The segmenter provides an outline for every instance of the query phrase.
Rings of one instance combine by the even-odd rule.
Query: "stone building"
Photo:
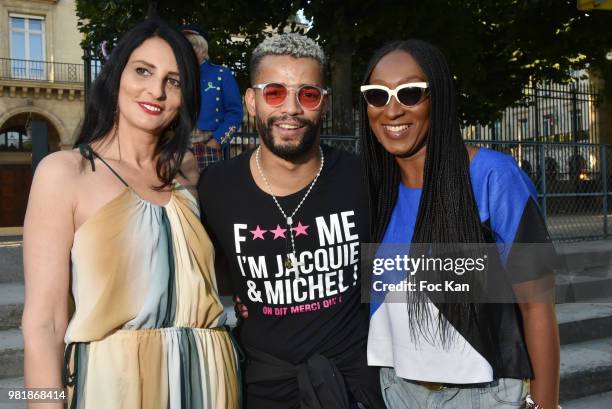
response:
[[[75,0],[0,0],[0,234],[19,234],[23,221],[34,166],[45,154],[62,149],[69,149],[72,145],[83,114],[84,99],[82,50],[80,44],[82,36],[78,30],[75,6]]]

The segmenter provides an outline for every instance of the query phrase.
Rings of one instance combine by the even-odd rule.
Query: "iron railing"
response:
[[[512,156],[532,181],[537,190],[540,208],[546,221],[551,237],[554,241],[572,241],[608,238],[612,233],[610,207],[610,198],[612,194],[612,145],[580,143],[523,142],[467,140],[466,143],[499,151]],[[250,149],[255,148],[259,142],[257,135],[252,133],[240,133],[231,143],[230,158]],[[322,136],[322,143],[354,153],[359,153],[360,148],[359,139],[354,137]]]
[[[230,158],[237,156],[244,152],[257,147],[260,142],[259,137],[256,133],[248,132],[239,132],[232,140],[230,144],[229,153]],[[357,138],[353,137],[344,137],[340,136],[322,135],[322,143],[331,146],[353,153],[359,153],[359,142]]]
[[[552,239],[558,241],[572,241],[601,239],[610,237],[610,211],[609,201],[612,194],[612,145],[581,143],[527,142],[489,141],[466,141],[470,143],[503,152],[512,156],[523,170],[532,180],[537,190],[540,208],[545,219]]]
[[[547,142],[565,143],[570,142],[578,142],[599,143],[598,110],[599,92],[589,79],[576,72],[573,81],[567,84],[544,82],[524,87],[522,100],[502,111],[499,119],[488,124],[465,125],[461,128],[464,139],[492,141]],[[99,72],[104,61],[99,57],[94,48],[85,48],[84,53],[85,87],[87,95],[88,88]],[[328,99],[328,110],[324,114],[322,121],[322,135],[333,134],[334,115],[331,109],[334,90],[329,90]],[[246,114],[241,127],[242,131],[248,133],[256,133],[255,118]],[[353,136],[359,136],[359,109],[353,108]]]
[[[597,109],[599,95],[587,79],[577,79],[569,84],[544,83],[523,89],[524,97],[520,104],[504,110],[499,120],[487,125],[471,125],[462,127],[462,133],[466,142],[504,152],[512,156],[536,186],[541,209],[547,222],[553,240],[564,241],[606,238],[610,235],[609,218],[609,197],[612,193],[612,145],[599,145]],[[355,153],[359,153],[359,119],[358,112],[354,109],[354,126],[355,132],[353,136],[332,136],[333,112],[327,112],[322,124],[322,139],[324,143]],[[241,132],[231,141],[230,158],[259,145],[259,139],[255,131],[255,119],[246,115]],[[102,64],[91,51],[85,51],[86,83],[93,81]]]
[[[85,98],[87,102],[89,96],[91,91],[91,87],[94,81],[97,77],[101,71],[104,61],[103,59],[99,58],[95,51],[95,49],[91,47],[85,47],[83,50],[83,62],[84,60],[83,68],[84,82]]]
[[[495,141],[555,142],[559,143],[572,142],[580,142],[599,143],[599,135],[597,109],[599,96],[598,92],[588,80],[576,79],[574,83],[564,84],[547,83],[524,88],[522,100],[514,106],[505,109],[498,120],[486,125],[466,125],[461,128],[464,139]],[[333,133],[333,113],[330,108],[333,95],[329,92],[330,103],[322,121],[322,135]],[[255,132],[255,119],[248,115],[243,122],[242,127],[243,132]],[[359,136],[359,114],[358,109],[353,109],[354,125],[352,135]]]
[[[27,60],[0,58],[0,79],[7,79],[25,81],[33,81],[59,83],[83,84],[84,80],[83,75],[83,64],[65,63]]]
[[[516,141],[555,142],[559,143],[572,142],[586,142],[599,143],[597,112],[599,93],[588,80],[577,79],[569,84],[540,84],[536,87],[526,87],[523,91],[523,100],[518,104],[503,111],[499,120],[487,125],[474,125],[466,126],[461,130],[465,139],[504,141]]]

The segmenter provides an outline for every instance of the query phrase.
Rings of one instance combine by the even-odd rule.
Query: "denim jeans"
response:
[[[519,379],[503,378],[484,387],[447,388],[439,391],[433,391],[416,383],[402,379],[396,375],[393,368],[381,368],[380,375],[382,394],[388,409],[487,409],[491,408],[500,409],[510,409],[523,408],[525,404],[525,398],[528,392],[528,387],[525,381]]]

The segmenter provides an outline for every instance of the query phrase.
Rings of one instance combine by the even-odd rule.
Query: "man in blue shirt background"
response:
[[[210,164],[219,160],[229,155],[229,145],[232,138],[240,128],[243,116],[243,110],[241,96],[237,83],[230,69],[220,65],[212,64],[209,59],[208,48],[208,33],[199,27],[192,25],[187,25],[180,28],[192,45],[196,54],[200,67],[201,105],[197,125],[192,137],[192,148],[197,160],[200,171]]]

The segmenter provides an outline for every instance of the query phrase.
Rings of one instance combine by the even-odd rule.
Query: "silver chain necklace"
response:
[[[319,145],[320,157],[320,166],[315,177],[304,195],[297,206],[288,217],[272,190],[271,186],[262,170],[260,163],[260,159],[261,145],[257,148],[256,155],[256,165],[260,175],[264,181],[268,190],[274,201],[277,207],[285,219],[287,224],[291,240],[292,250],[291,257],[287,256],[284,263],[286,268],[292,268],[294,264],[297,266],[301,265],[297,260],[294,238],[292,227],[293,223],[293,218],[308,196],[320,175],[324,165],[324,155],[321,147]]]

